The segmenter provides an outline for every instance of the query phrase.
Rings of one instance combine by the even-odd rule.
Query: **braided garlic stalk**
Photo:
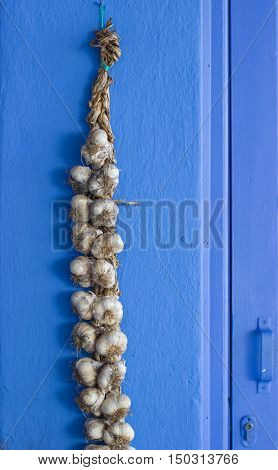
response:
[[[83,388],[76,401],[81,410],[89,416],[85,423],[85,430],[87,441],[92,441],[85,449],[130,449],[130,443],[134,437],[133,428],[124,421],[130,410],[131,404],[129,397],[121,393],[121,383],[125,376],[126,370],[125,361],[121,358],[127,347],[127,338],[120,328],[123,313],[117,276],[118,259],[116,255],[122,251],[124,244],[119,234],[114,231],[119,210],[116,202],[111,199],[119,181],[119,171],[116,165],[114,146],[114,138],[110,123],[110,103],[109,88],[112,82],[108,70],[120,57],[119,39],[117,33],[111,29],[112,23],[110,19],[104,28],[96,32],[96,38],[90,45],[100,48],[101,64],[92,91],[92,97],[89,103],[90,111],[86,119],[90,129],[88,138],[81,150],[82,161],[88,166],[75,166],[70,171],[69,182],[76,194],[72,199],[71,216],[75,223],[72,232],[72,238],[75,249],[82,254],[72,261],[70,267],[73,282],[90,290],[74,292],[71,299],[73,310],[80,318],[80,322],[75,325],[72,336],[74,346],[79,350],[85,351],[89,356],[77,360],[74,365],[74,378]],[[96,445],[97,440],[105,444]]]

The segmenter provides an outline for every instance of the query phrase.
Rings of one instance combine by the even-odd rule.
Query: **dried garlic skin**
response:
[[[97,383],[100,388],[107,392],[113,389],[114,390],[118,388],[125,377],[127,368],[124,361],[119,361],[112,364],[105,364],[99,371],[97,378]]]
[[[82,349],[91,354],[95,351],[96,347],[96,342],[98,335],[98,330],[92,325],[88,323],[84,322],[78,322],[74,327],[72,333],[72,341],[77,350],[81,350]]]
[[[106,444],[111,446],[115,446],[121,448],[121,446],[128,446],[130,442],[134,439],[135,434],[133,429],[128,423],[124,422],[116,422],[110,426],[105,429],[103,435],[103,439]]]
[[[73,220],[79,223],[85,223],[89,222],[90,206],[92,202],[87,196],[82,194],[78,194],[71,199],[71,205],[72,209],[70,215]]]
[[[92,131],[91,131],[89,135],[89,138],[92,143],[96,145],[101,147],[106,145],[108,142],[108,137],[105,131],[101,129],[96,129]]]
[[[89,192],[91,193],[93,197],[104,198],[110,198],[114,193],[119,183],[119,170],[113,163],[108,163],[103,166],[99,171],[93,173],[90,179],[87,183],[87,187]]]
[[[105,332],[101,334],[96,343],[96,352],[108,362],[112,363],[120,361],[122,354],[126,351],[127,345],[127,338],[125,334],[121,331],[115,330]]]
[[[92,245],[91,249],[91,253],[94,257],[99,259],[103,258],[110,259],[116,254],[120,253],[124,249],[124,244],[119,234],[115,233],[104,233],[95,239]]]
[[[90,259],[85,256],[79,256],[71,261],[70,266],[70,270],[72,274],[72,279],[74,283],[78,284],[83,287],[90,287],[91,285],[91,270],[92,268]]]
[[[108,289],[114,287],[116,283],[116,272],[112,264],[107,261],[108,260],[102,259],[95,259],[92,263],[91,275],[92,277],[92,282],[104,288]]]
[[[76,401],[81,410],[86,413],[90,413],[97,417],[101,416],[102,412],[101,410],[101,406],[105,398],[105,394],[100,389],[96,388],[84,388],[80,393]]]
[[[103,227],[108,228],[114,228],[116,224],[117,218],[119,211],[117,204],[113,200],[107,199],[101,199],[92,202],[90,206],[90,220],[92,224],[95,228]]]
[[[76,250],[86,255],[89,255],[96,240],[99,236],[103,234],[103,233],[100,229],[96,229],[87,223],[76,223],[72,229],[72,238],[73,244]]]
[[[95,321],[99,324],[108,325],[110,326],[118,323],[122,320],[123,314],[123,309],[122,305],[117,296],[98,296],[92,307],[92,315]]]
[[[80,291],[76,291],[72,294],[71,299],[71,304],[74,312],[78,315],[80,319],[85,320],[92,320],[93,316],[92,312],[94,303],[98,297],[92,292]]]
[[[100,441],[104,440],[103,439],[104,433],[106,426],[104,421],[100,419],[90,418],[85,421],[85,433],[87,440]]]
[[[89,167],[83,166],[79,165],[81,166],[75,166],[70,170],[69,175],[69,179],[68,181],[70,185],[75,192],[83,193],[87,193],[88,191],[88,184],[90,179],[92,175],[92,171]]]
[[[127,395],[123,394],[116,395],[113,393],[109,393],[106,397],[101,406],[101,410],[106,420],[111,424],[112,424],[118,421],[122,421],[127,416],[130,411],[131,405],[131,400]]]
[[[88,140],[81,148],[81,157],[82,161],[84,161],[86,165],[91,166],[92,170],[96,171],[103,167],[106,162],[112,162],[114,157],[113,156],[113,147],[111,143],[107,143],[103,146],[99,146],[95,144]]]
[[[99,362],[87,357],[86,358],[82,358],[76,361],[75,361],[73,369],[73,374],[76,381],[80,384],[89,387],[94,387],[97,383],[98,372],[104,363]]]

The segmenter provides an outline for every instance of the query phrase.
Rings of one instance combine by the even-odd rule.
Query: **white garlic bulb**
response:
[[[112,331],[105,332],[101,334],[96,343],[96,350],[99,355],[104,357],[107,362],[115,362],[120,360],[122,355],[126,351],[127,345],[127,337],[122,331],[114,330]]]
[[[78,350],[83,349],[88,353],[92,353],[95,351],[96,341],[98,335],[97,330],[94,326],[88,323],[84,322],[78,322],[74,327],[72,333],[72,340],[74,345]]]
[[[105,429],[106,426],[104,421],[100,419],[90,418],[85,421],[85,432],[87,440],[102,441]]]
[[[86,196],[81,194],[78,194],[71,199],[71,205],[72,209],[70,214],[71,218],[77,222],[83,223],[87,223],[89,220],[89,208],[92,201]]]
[[[119,211],[118,207],[114,201],[109,199],[105,199],[99,200],[92,202],[90,209],[90,218],[93,226],[97,228],[100,227],[104,227],[111,228],[115,227],[116,222]]]
[[[87,141],[85,145],[82,146],[81,151],[81,155],[82,161],[84,160],[87,165],[91,166],[94,171],[99,170],[106,162],[113,161],[113,147],[111,143],[107,143],[103,146],[99,146],[89,141]]]
[[[133,440],[135,434],[133,429],[128,423],[124,422],[116,422],[104,430],[103,438],[105,443],[111,446],[120,448],[125,447]]]
[[[70,270],[72,274],[72,279],[74,283],[78,283],[79,284],[83,287],[89,287],[91,284],[91,264],[89,258],[88,258],[84,256],[80,256],[71,261],[70,266]]]
[[[117,395],[110,393],[106,397],[101,406],[101,410],[104,416],[109,423],[114,423],[122,420],[126,417],[130,410],[131,404],[131,400],[127,395],[123,394]]]
[[[99,369],[102,367],[103,363],[94,360],[86,357],[87,358],[82,358],[76,361],[75,361],[73,369],[73,374],[76,381],[82,385],[89,387],[95,386],[97,382],[97,377]]]
[[[101,296],[97,297],[92,308],[92,314],[94,318],[98,324],[109,325],[113,325],[120,322],[123,316],[123,309],[121,303],[116,296]]]
[[[116,282],[116,273],[114,268],[111,263],[110,263],[104,259],[97,259],[92,262],[92,281],[96,284],[102,287],[107,288],[111,288],[115,286]]]
[[[118,388],[125,377],[126,371],[125,361],[120,361],[112,364],[105,364],[100,370],[98,374],[97,381],[98,385],[102,390],[107,391]]]
[[[119,171],[117,167],[113,164],[106,164],[97,172],[93,174],[88,183],[88,189],[94,197],[99,197],[103,198],[112,197],[113,194],[119,182]]]
[[[92,174],[92,170],[88,167],[84,166],[75,166],[70,170],[69,175],[69,183],[74,191],[83,193],[88,192],[88,182]]]
[[[105,233],[96,238],[92,245],[91,250],[91,254],[96,258],[112,258],[115,254],[119,253],[123,250],[124,244],[119,234],[115,233]]]
[[[105,131],[101,129],[96,129],[92,131],[91,130],[89,137],[90,141],[94,144],[101,147],[102,146],[106,145],[108,142],[108,137]]]
[[[74,312],[83,320],[90,320],[93,318],[92,311],[92,307],[97,297],[96,296],[93,292],[76,291],[72,294],[71,299],[71,304]]]
[[[85,412],[86,413],[91,413],[98,417],[99,415],[100,417],[102,413],[101,409],[101,406],[105,398],[105,394],[100,390],[96,388],[84,388],[86,389],[82,390],[76,401],[81,410]]]
[[[94,228],[88,224],[84,223],[76,223],[72,230],[72,238],[74,246],[76,250],[81,252],[84,254],[90,254],[92,246],[98,236],[102,234],[102,231]]]

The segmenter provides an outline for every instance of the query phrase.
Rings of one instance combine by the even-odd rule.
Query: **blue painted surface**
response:
[[[6,449],[77,449],[83,447],[82,425],[85,420],[73,403],[77,385],[72,381],[70,364],[75,358],[75,353],[67,343],[75,319],[70,311],[69,300],[72,289],[69,279],[69,263],[74,254],[71,250],[53,251],[52,201],[69,200],[72,191],[64,184],[65,170],[79,162],[79,150],[87,131],[85,120],[91,83],[98,63],[97,53],[88,47],[91,31],[97,27],[98,13],[92,1],[3,0],[6,10],[1,7],[1,114],[1,223],[1,305],[0,438]],[[200,194],[200,155],[198,138],[193,139],[199,128],[200,42],[200,18],[199,1],[192,0],[169,2],[142,0],[138,2],[111,0],[106,5],[121,36],[123,57],[112,72],[117,84],[112,89],[112,116],[119,165],[122,170],[118,197],[133,200],[141,199],[153,201],[170,200],[174,208],[181,199],[199,200]],[[133,414],[129,419],[136,431],[135,447],[139,449],[173,449],[202,448],[202,370],[200,320],[200,248],[186,250],[178,243],[171,249],[159,249],[156,245],[153,209],[148,209],[147,231],[141,228],[142,209],[133,208],[131,213],[122,208],[121,222],[131,225],[131,246],[121,256],[120,278],[125,312],[123,327],[129,338],[129,347],[126,356],[128,368],[124,389],[133,399]],[[162,223],[164,236],[188,237],[192,228],[191,218],[187,215],[185,227],[170,226],[166,216]],[[140,246],[144,233],[148,233],[146,249]]]
[[[247,1],[233,0],[231,4],[231,62],[232,84],[231,89],[232,141],[232,293],[233,330],[232,399],[233,408],[232,419],[232,445],[234,449],[245,449],[241,437],[240,421],[247,416],[254,417],[257,423],[256,437],[249,449],[273,449],[278,447],[278,414],[277,309],[277,220],[276,216],[277,192],[277,7],[275,0],[255,1]],[[257,384],[259,377],[260,348],[259,343],[258,318],[270,319],[274,336],[273,355],[274,367],[270,393],[264,394],[258,393]]]
[[[229,407],[229,339],[230,293],[229,282],[230,260],[229,247],[230,243],[229,230],[229,163],[230,159],[229,146],[230,123],[229,114],[229,16],[228,1],[209,0],[202,3],[202,106],[201,110],[202,136],[202,172],[201,179],[203,199],[211,209],[211,231],[205,229],[203,242],[201,283],[202,287],[203,335],[203,355],[204,359],[203,386],[205,400],[203,400],[204,440],[204,449],[229,449],[230,444]],[[202,219],[206,228],[206,213],[204,209]],[[216,227],[216,233],[213,227],[213,220],[217,220]]]

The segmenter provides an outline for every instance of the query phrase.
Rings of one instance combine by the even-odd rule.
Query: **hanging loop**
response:
[[[100,28],[102,29],[104,28],[105,20],[105,6],[103,2],[101,1],[100,0],[99,7],[99,12],[100,24]]]

